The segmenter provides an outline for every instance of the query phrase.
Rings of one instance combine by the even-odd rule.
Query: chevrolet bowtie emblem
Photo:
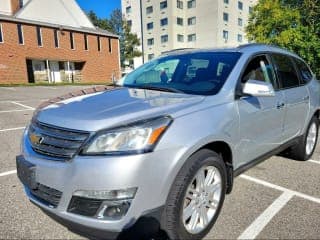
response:
[[[36,144],[38,145],[42,143],[44,139],[43,137],[33,133],[30,135],[30,142],[31,140],[32,144]]]

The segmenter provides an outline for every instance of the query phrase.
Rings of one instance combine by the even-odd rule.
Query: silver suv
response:
[[[26,129],[22,142],[22,153],[16,158],[18,175],[24,186],[28,198],[50,216],[70,229],[84,236],[111,239],[143,239],[160,230],[171,239],[201,239],[206,235],[216,221],[223,204],[225,195],[231,192],[234,177],[272,155],[282,153],[288,157],[303,161],[309,159],[313,153],[317,141],[320,110],[320,85],[305,62],[295,54],[272,46],[253,44],[230,49],[200,50],[181,50],[168,53],[145,64],[120,80],[122,87],[111,89],[92,88],[54,99],[44,104],[36,111],[30,124]]]

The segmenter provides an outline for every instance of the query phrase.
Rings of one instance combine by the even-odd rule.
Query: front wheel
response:
[[[206,149],[202,149],[190,157],[179,173],[174,182],[169,195],[165,209],[163,220],[164,229],[167,233],[170,239],[201,239],[208,233],[215,222],[220,212],[225,197],[226,187],[226,170],[225,165],[221,157],[216,153]]]
[[[299,143],[291,148],[290,150],[289,157],[290,157],[297,160],[305,161],[311,158],[312,155],[316,147],[318,136],[319,120],[314,116],[311,120],[306,131],[304,135],[300,137]]]

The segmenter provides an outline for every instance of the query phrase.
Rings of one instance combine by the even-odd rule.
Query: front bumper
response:
[[[151,211],[147,214],[139,218],[134,225],[129,228],[125,229],[121,232],[114,232],[106,230],[103,230],[82,225],[60,217],[45,209],[41,208],[43,212],[53,219],[57,222],[64,226],[72,232],[91,239],[104,239],[111,240],[115,239],[119,240],[136,239],[142,240],[145,239],[149,239],[159,234],[160,222],[161,215],[164,207],[160,207]],[[160,234],[165,234],[164,232]]]
[[[174,177],[170,169],[172,165],[179,157],[179,149],[167,149],[160,151],[140,155],[122,156],[92,156],[88,157],[84,156],[77,156],[71,160],[66,162],[52,161],[48,160],[34,152],[30,146],[28,138],[25,135],[22,142],[22,155],[25,160],[35,166],[35,178],[37,183],[59,191],[62,193],[60,200],[57,206],[53,207],[40,200],[25,186],[27,196],[32,202],[38,206],[50,216],[67,226],[71,230],[79,233],[85,236],[101,238],[102,233],[104,237],[110,233],[110,238],[116,238],[122,232],[126,232],[130,229],[134,228],[141,218],[145,220],[145,216],[149,216],[151,212],[156,212],[156,217],[148,217],[147,219],[157,223],[159,226],[160,210],[164,205]],[[88,217],[68,212],[68,207],[74,192],[78,190],[109,190],[126,189],[128,188],[138,188],[136,194],[126,215],[120,219],[116,220],[105,220]]]

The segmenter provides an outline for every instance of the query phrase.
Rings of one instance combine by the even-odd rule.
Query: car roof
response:
[[[271,52],[284,54],[292,56],[301,59],[298,55],[285,49],[279,47],[274,45],[263,44],[255,43],[250,43],[248,44],[240,45],[236,47],[224,48],[187,48],[175,49],[170,51],[164,52],[161,56],[183,55],[185,54],[196,53],[217,52],[235,52],[252,54],[262,52]]]

